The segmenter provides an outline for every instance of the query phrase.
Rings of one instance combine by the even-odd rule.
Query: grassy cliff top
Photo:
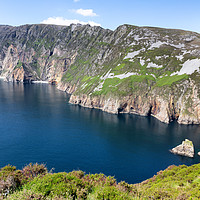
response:
[[[0,188],[2,192],[1,195],[2,198],[12,199],[113,199],[119,200],[120,199],[200,199],[200,164],[193,165],[188,167],[184,165],[180,166],[169,166],[166,170],[158,172],[155,176],[141,183],[135,184],[129,184],[125,182],[117,183],[116,178],[102,174],[86,174],[82,171],[78,171],[55,173],[47,172],[45,165],[30,164],[21,170],[16,170],[15,167],[8,165],[0,170]]]

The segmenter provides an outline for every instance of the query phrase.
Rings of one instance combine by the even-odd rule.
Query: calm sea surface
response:
[[[114,176],[119,181],[124,180],[130,183],[137,183],[153,176],[157,171],[162,170],[173,164],[177,165],[184,164],[189,165],[200,162],[200,158],[196,154],[194,159],[181,157],[170,153],[169,149],[177,145],[186,138],[194,141],[196,153],[200,148],[200,126],[197,125],[189,126],[172,123],[168,125],[160,122],[152,117],[144,117],[133,115],[124,114],[120,115],[112,115],[98,110],[85,108],[74,105],[68,103],[69,96],[63,92],[59,91],[53,86],[45,84],[36,84],[28,85],[8,83],[0,80],[0,167],[10,164],[16,166],[20,169],[31,162],[45,163],[49,169],[54,168],[54,172],[76,170],[80,169],[88,173],[101,173]]]

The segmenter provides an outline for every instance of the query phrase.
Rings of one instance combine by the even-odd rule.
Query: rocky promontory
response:
[[[194,157],[194,147],[192,141],[191,141],[187,139],[184,139],[186,140],[181,143],[183,144],[181,144],[176,147],[175,147],[171,150],[170,150],[172,153],[184,156],[190,157]]]
[[[97,108],[110,113],[126,113],[143,115],[145,116],[150,115],[155,117],[162,122],[168,123],[174,120],[181,124],[200,124],[200,82],[199,78],[200,56],[200,34],[188,31],[148,27],[140,27],[129,25],[124,25],[120,26],[114,31],[97,27],[92,27],[88,25],[80,25],[60,26],[39,24],[41,25],[26,25],[17,27],[7,26],[0,26],[0,77],[4,77],[8,81],[24,82],[28,83],[32,81],[47,81],[54,84],[61,90],[71,94],[70,103],[76,104],[91,108]]]

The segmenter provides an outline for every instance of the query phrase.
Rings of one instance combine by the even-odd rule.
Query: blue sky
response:
[[[89,23],[92,25],[100,25],[105,28],[114,29],[123,24],[129,24],[141,26],[151,26],[167,28],[174,28],[195,31],[200,33],[200,0],[36,0],[32,1],[26,0],[0,0],[0,24],[16,25],[31,24],[46,23],[65,24],[67,25],[72,22]]]

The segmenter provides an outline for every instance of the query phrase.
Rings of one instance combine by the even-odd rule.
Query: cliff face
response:
[[[179,123],[188,124],[200,124],[200,82],[199,78],[200,56],[200,35],[192,32],[148,27],[139,27],[128,25],[124,25],[119,27],[114,31],[104,29],[100,27],[91,27],[87,25],[56,26],[52,25],[25,25],[20,27],[0,26],[0,76],[4,76],[6,80],[24,82],[32,80],[42,80],[57,83],[57,88],[71,94],[70,102],[79,105],[92,108],[97,108],[110,113],[133,113],[143,115],[151,115],[163,122],[168,123],[173,120],[178,120]]]
[[[70,103],[79,105],[90,108],[95,108],[100,109],[107,112],[115,114],[120,113],[124,113],[137,114],[145,116],[151,115],[163,122],[168,123],[174,120],[181,124],[200,124],[200,115],[199,98],[197,95],[197,90],[195,90],[193,94],[189,97],[187,93],[182,93],[182,95],[187,95],[183,100],[181,96],[174,96],[176,92],[175,93],[172,89],[171,93],[168,93],[168,99],[163,98],[163,95],[159,96],[157,91],[153,91],[156,93],[151,93],[147,96],[133,95],[126,96],[119,99],[118,97],[112,98],[107,98],[104,96],[95,97],[84,95],[85,94],[79,95],[75,95],[71,94]],[[194,88],[189,85],[187,90],[193,90]],[[188,101],[189,103],[190,99],[192,95],[192,100],[190,106],[188,106]],[[159,92],[162,94],[162,91]]]
[[[25,80],[44,80],[60,82],[64,73],[67,71],[69,66],[73,64],[76,58],[79,48],[83,50],[88,43],[85,37],[85,41],[83,32],[90,32],[98,35],[100,31],[104,32],[102,28],[93,28],[85,26],[77,26],[73,25],[69,27],[48,25],[25,25],[20,27],[0,26],[0,74],[10,81],[19,81],[23,82]],[[86,36],[89,38],[89,35]]]

